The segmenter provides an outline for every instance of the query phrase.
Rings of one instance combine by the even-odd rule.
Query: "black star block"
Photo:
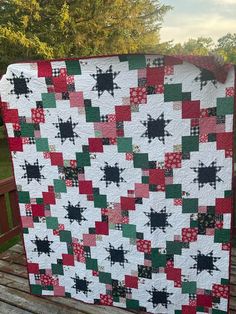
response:
[[[63,206],[66,210],[69,213],[64,217],[69,219],[71,223],[75,221],[77,221],[80,226],[81,224],[81,222],[86,220],[82,214],[87,208],[85,207],[81,207],[79,201],[76,206],[72,205],[70,201],[68,201],[68,205],[67,206]]]
[[[148,301],[148,302],[152,302],[153,306],[153,308],[157,307],[160,303],[163,307],[167,308],[169,303],[170,305],[171,303],[171,302],[168,298],[174,293],[168,293],[166,288],[161,289],[163,290],[158,290],[154,287],[152,287],[152,290],[147,290],[147,291],[151,296],[151,297]]]
[[[119,264],[124,267],[124,263],[128,263],[128,261],[125,257],[125,253],[126,255],[128,252],[128,250],[124,250],[123,247],[123,245],[119,246],[117,249],[113,246],[110,244],[109,243],[109,248],[105,248],[108,253],[109,251],[109,256],[105,259],[108,260],[109,260],[112,267],[115,263],[119,263]]]
[[[159,212],[157,212],[152,209],[154,208],[151,208],[150,212],[144,212],[144,213],[149,219],[149,221],[144,225],[150,226],[151,232],[152,233],[157,229],[159,228],[160,229],[164,232],[166,232],[166,227],[172,227],[172,226],[168,221],[168,217],[169,217],[173,214],[169,213],[166,213],[166,207],[165,207]]]
[[[122,176],[121,177],[121,173],[125,170],[124,168],[120,168],[116,162],[114,166],[107,165],[109,164],[106,162],[105,161],[105,166],[99,168],[104,172],[104,176],[99,180],[101,181],[105,181],[106,183],[106,187],[113,182],[114,183],[115,183],[118,188],[120,186],[120,182],[126,182]]]
[[[20,76],[15,75],[17,74],[12,73],[12,78],[7,78],[7,79],[14,87],[10,92],[10,94],[15,94],[17,99],[19,99],[20,95],[24,95],[26,99],[27,98],[29,97],[28,94],[32,93],[32,90],[29,89],[27,85],[27,83],[29,83],[31,79],[24,76],[23,72],[21,72]]]
[[[216,182],[220,182],[224,181],[216,174],[224,167],[220,166],[217,166],[217,165],[216,161],[210,162],[212,163],[208,166],[204,165],[200,160],[199,163],[199,167],[191,167],[191,169],[193,169],[196,174],[197,172],[197,176],[198,177],[194,178],[193,183],[198,183],[198,185],[199,189],[203,187],[207,184],[211,185],[215,190],[216,188]]]
[[[87,296],[88,296],[88,292],[92,292],[91,291],[88,286],[92,282],[87,281],[85,277],[82,279],[78,276],[76,275],[78,274],[75,274],[75,278],[71,277],[71,279],[73,279],[75,284],[71,287],[74,288],[76,291],[76,293],[81,292],[85,294]]]
[[[33,165],[28,162],[25,159],[25,164],[20,166],[24,171],[25,169],[25,174],[21,177],[23,178],[27,178],[27,183],[29,184],[32,180],[36,180],[40,185],[41,183],[41,179],[45,179],[44,175],[42,175],[40,171],[42,170],[44,166],[40,165],[39,164],[38,159],[33,164]]]
[[[98,97],[99,97],[106,91],[112,95],[114,98],[114,89],[120,89],[120,87],[114,81],[114,80],[120,72],[113,72],[112,67],[112,65],[110,65],[109,69],[104,72],[103,71],[103,70],[98,67],[96,67],[97,72],[98,73],[90,75],[96,80],[96,84],[92,89],[92,91],[97,91],[98,93]]]
[[[147,117],[148,116],[147,120],[143,121],[139,121],[146,127],[146,131],[140,136],[142,137],[146,137],[148,138],[148,142],[151,143],[153,139],[158,138],[164,145],[165,143],[165,137],[173,136],[164,128],[172,121],[170,120],[165,120],[164,117],[164,113],[163,113],[156,119],[152,118],[148,113]]]
[[[213,251],[205,255],[206,254],[202,254],[198,249],[198,254],[196,255],[191,255],[191,257],[197,262],[191,267],[189,268],[193,269],[197,269],[197,274],[198,274],[205,270],[206,271],[211,275],[213,275],[213,271],[219,271],[219,270],[214,264],[216,261],[220,259],[220,257],[214,257],[213,255]]]
[[[78,123],[72,123],[72,119],[70,116],[69,119],[67,121],[63,121],[59,116],[58,118],[58,123],[53,123],[59,131],[56,137],[61,139],[61,140],[62,145],[66,140],[66,139],[70,140],[75,146],[75,138],[78,138],[79,136],[74,130]]]
[[[48,237],[47,236],[42,240],[36,236],[35,235],[35,240],[32,240],[30,241],[36,245],[36,248],[32,251],[37,252],[38,252],[38,256],[39,256],[44,253],[45,254],[49,256],[51,252],[55,252],[50,248],[50,245],[54,242],[52,241],[48,241]]]

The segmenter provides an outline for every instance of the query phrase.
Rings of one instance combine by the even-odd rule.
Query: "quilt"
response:
[[[44,61],[35,61],[10,65],[0,84],[3,115],[7,130],[16,181],[31,294],[50,296],[63,296],[94,304],[114,306],[126,309],[161,314],[193,314],[198,313],[227,314],[229,291],[230,242],[232,204],[233,124],[235,75],[233,67],[220,66],[210,57],[204,58],[136,54]]]

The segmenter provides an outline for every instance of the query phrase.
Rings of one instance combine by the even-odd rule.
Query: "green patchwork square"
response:
[[[217,309],[212,309],[212,314],[227,314],[227,311],[225,311]],[[228,312],[228,314],[229,314],[229,313]]]
[[[47,229],[58,229],[58,218],[54,217],[46,217],[46,223]]]
[[[171,185],[166,185],[166,198],[169,199],[182,198],[182,185],[180,184],[169,184]]]
[[[32,284],[30,285],[31,293],[37,295],[42,295],[42,286],[40,285]]]
[[[105,195],[94,195],[94,207],[99,208],[106,208],[107,206],[107,196]]]
[[[120,153],[127,152],[132,152],[132,138],[126,138],[118,137],[117,140],[118,152],[122,152]]]
[[[126,224],[125,223],[122,227],[122,233],[123,237],[132,238],[136,238],[136,225]]]
[[[98,266],[97,259],[87,258],[86,259],[86,269],[95,270],[93,271],[98,271]]]
[[[183,281],[182,284],[182,293],[185,294],[196,294],[197,286],[196,282],[187,282]]]
[[[221,284],[224,285],[228,285],[230,283],[229,279],[227,279],[221,278]]]
[[[129,70],[132,70],[144,68],[146,67],[146,60],[145,55],[129,55],[128,58]]]
[[[63,265],[61,264],[53,264],[51,265],[52,273],[52,274],[57,275],[62,275],[64,274]]]
[[[21,128],[21,136],[24,137],[34,137],[34,124],[32,123],[22,123],[20,124]]]
[[[79,60],[67,60],[65,61],[66,65],[67,73],[69,75],[80,75],[81,73],[81,68]]]
[[[182,246],[183,248],[182,242],[168,241],[166,243],[166,248],[167,254],[181,255],[182,251]]]
[[[18,199],[19,203],[23,203],[26,204],[30,203],[30,196],[29,192],[23,191],[18,191]]]
[[[80,167],[90,166],[91,165],[90,160],[90,156],[89,152],[78,152],[80,153],[76,153],[77,166]]]
[[[39,152],[48,152],[50,151],[49,147],[48,140],[47,138],[37,138],[36,141],[36,150]]]
[[[43,107],[46,108],[56,108],[56,103],[55,94],[53,93],[42,93],[42,99]]]
[[[59,179],[55,179],[53,180],[54,184],[55,192],[58,193],[66,193],[67,191],[66,185],[64,181]]]
[[[153,248],[151,251],[151,257],[152,263],[152,267],[156,268],[161,267],[166,267],[166,263],[167,259],[166,255],[164,254],[159,253],[159,249],[157,248]]]
[[[99,281],[100,283],[111,284],[112,282],[112,280],[111,273],[101,272],[99,272]]]
[[[165,102],[178,101],[182,101],[182,84],[165,84],[164,87],[164,100]]]
[[[146,153],[135,153],[134,152],[133,157],[134,168],[141,168],[145,169],[149,168],[148,154]]]
[[[137,300],[130,299],[126,299],[126,307],[129,309],[138,310],[139,308],[139,301]]]
[[[59,232],[60,240],[61,242],[65,242],[70,243],[72,242],[72,239],[71,232],[66,230],[60,230]]]
[[[230,229],[215,229],[215,231],[214,242],[219,243],[226,243],[230,241]]]
[[[199,136],[183,136],[182,139],[182,152],[185,153],[195,151],[199,151]]]
[[[198,199],[196,198],[191,198],[187,199],[183,199],[182,210],[183,213],[194,213],[198,212]]]
[[[229,114],[233,114],[234,112],[234,97],[223,97],[221,98],[217,98],[217,115],[219,116],[223,116]]]
[[[98,107],[85,107],[86,118],[86,122],[100,122],[100,108]]]

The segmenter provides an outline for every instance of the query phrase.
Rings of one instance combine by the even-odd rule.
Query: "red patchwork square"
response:
[[[164,75],[165,75],[164,71],[164,67],[148,67],[147,70],[147,85],[150,86],[156,85],[160,85],[164,84]]]
[[[165,168],[168,169],[177,168],[181,168],[182,157],[182,153],[180,152],[176,152],[172,153],[166,153],[165,156]]]
[[[160,185],[164,185],[165,183],[165,173],[163,169],[150,169],[149,172],[149,184]]]
[[[61,76],[62,77],[53,77],[52,79],[54,87],[54,91],[57,93],[67,92],[67,85],[66,78]]]
[[[29,273],[38,274],[39,272],[39,264],[37,263],[27,263],[27,268]]]
[[[82,194],[93,194],[93,192],[92,181],[79,181],[79,193]]]
[[[21,151],[22,153],[23,149],[23,145],[22,138],[9,137],[8,142],[9,140],[9,147],[10,151]]]
[[[54,192],[43,192],[42,191],[43,199],[44,204],[56,204],[55,197],[55,196]]]
[[[121,197],[121,209],[124,210],[135,210],[135,199],[130,197]]]
[[[197,313],[196,308],[195,306],[185,305],[183,305],[182,308],[182,314],[195,314]]]
[[[74,255],[68,254],[62,254],[62,261],[63,265],[70,266],[74,266]]]
[[[183,101],[182,104],[182,117],[183,119],[198,118],[200,117],[200,101],[198,100],[196,101]]]
[[[217,198],[216,201],[216,212],[217,214],[228,213],[232,213],[233,207],[233,201],[231,197],[226,197],[228,198]]]
[[[129,288],[134,288],[138,289],[138,277],[131,276],[127,275],[125,275],[125,286]]]
[[[70,92],[69,94],[70,102],[70,106],[73,107],[83,107],[84,105],[84,103],[83,92]]]
[[[35,216],[41,217],[45,216],[44,209],[44,205],[42,204],[33,204],[31,205],[32,211],[32,215]]]
[[[206,295],[202,294],[204,295],[197,295],[197,306],[208,307],[212,307],[212,296],[210,295]]]
[[[227,132],[223,133],[219,133],[216,135],[217,147],[218,150],[224,150],[231,149],[233,144],[233,133],[231,132]]]
[[[103,152],[103,146],[102,139],[100,138],[90,138],[88,139],[89,143],[89,151],[92,152]]]
[[[16,109],[7,109],[3,110],[3,118],[5,123],[19,123],[19,121],[18,110]]]
[[[51,62],[47,61],[40,61],[37,63],[38,69],[38,77],[51,77],[52,75],[52,69]]]
[[[131,110],[130,106],[126,105],[122,106],[117,106],[115,107],[116,121],[131,121]]]
[[[96,235],[97,234],[107,235],[109,234],[108,223],[106,222],[95,222]]]
[[[56,166],[62,166],[64,165],[63,154],[58,152],[52,152],[50,153],[51,165]]]
[[[43,108],[33,109],[35,108],[31,109],[32,121],[35,123],[45,123],[45,119],[44,110]]]
[[[137,87],[133,88],[130,88],[130,104],[134,105],[143,104],[147,103],[147,92],[145,87]]]

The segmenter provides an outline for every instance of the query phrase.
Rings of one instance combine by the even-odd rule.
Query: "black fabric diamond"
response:
[[[87,219],[84,218],[82,214],[87,208],[85,207],[81,207],[79,201],[76,206],[72,205],[70,201],[68,201],[68,205],[67,206],[63,206],[66,210],[69,213],[64,217],[69,219],[71,223],[75,221],[77,221],[80,226],[82,221],[86,221]]]
[[[39,256],[44,253],[45,254],[49,256],[51,252],[55,252],[50,248],[50,245],[54,242],[52,241],[48,241],[48,237],[47,236],[42,240],[36,236],[35,235],[35,240],[32,240],[30,241],[36,245],[36,248],[32,251],[37,252],[38,252],[38,256]]]
[[[67,139],[73,143],[75,146],[75,138],[78,138],[79,136],[74,130],[78,123],[72,123],[72,119],[70,116],[69,119],[67,121],[63,121],[59,116],[58,118],[58,123],[53,123],[59,131],[56,137],[61,139],[61,143],[63,144],[66,140]]]
[[[96,85],[92,88],[92,91],[97,91],[98,93],[98,97],[99,97],[106,91],[112,95],[114,98],[114,89],[120,89],[120,87],[114,81],[114,80],[120,72],[113,72],[112,65],[110,65],[109,69],[104,72],[103,71],[103,70],[98,67],[96,67],[97,72],[96,73],[91,75],[96,81]]]
[[[12,73],[12,78],[7,78],[7,79],[14,87],[10,92],[10,94],[15,94],[17,99],[19,99],[20,95],[24,95],[26,99],[27,98],[29,97],[28,94],[32,93],[32,90],[29,89],[27,85],[27,83],[29,83],[31,79],[24,76],[23,72],[21,72],[20,76],[18,76],[14,73]]]
[[[165,120],[164,117],[164,113],[163,113],[156,119],[152,118],[148,113],[147,117],[148,116],[147,120],[143,121],[139,121],[146,127],[146,131],[140,136],[142,137],[146,137],[148,138],[148,142],[151,143],[153,139],[158,138],[164,145],[165,143],[165,137],[173,136],[164,128],[172,121],[170,120]]]
[[[85,294],[87,296],[88,296],[88,292],[92,292],[91,291],[88,286],[91,282],[86,280],[86,277],[83,278],[83,279],[78,276],[76,275],[78,274],[75,274],[75,278],[71,277],[71,279],[73,279],[75,284],[71,287],[74,288],[76,291],[76,293],[81,292]]]
[[[204,165],[205,164],[200,161],[199,162],[199,167],[191,167],[191,169],[193,169],[196,174],[197,172],[197,176],[198,177],[194,178],[193,183],[198,183],[198,185],[199,189],[203,187],[207,184],[211,185],[215,190],[216,188],[216,182],[220,182],[224,181],[216,174],[224,167],[220,166],[217,166],[217,165],[216,161],[210,162],[212,163],[208,166]]]
[[[28,185],[31,181],[36,180],[40,185],[42,179],[45,179],[44,175],[42,175],[40,171],[42,170],[44,166],[40,165],[39,164],[38,159],[32,164],[31,164],[25,160],[25,164],[20,166],[24,171],[25,169],[25,174],[21,177],[23,178],[27,178],[27,181]]]
[[[201,273],[202,271],[206,271],[211,275],[213,275],[213,271],[220,271],[214,264],[216,261],[220,259],[220,257],[214,257],[213,255],[213,251],[205,255],[206,254],[202,254],[198,249],[198,254],[196,255],[191,255],[191,257],[197,262],[191,267],[189,268],[193,269],[197,269],[197,274]]]
[[[123,245],[120,245],[117,249],[112,245],[109,242],[109,248],[105,248],[106,251],[109,252],[109,256],[105,258],[107,259],[105,260],[109,260],[112,267],[115,263],[119,263],[122,267],[124,267],[124,263],[128,263],[128,261],[125,257],[125,253],[126,255],[128,252],[128,250],[124,250],[123,247]]]
[[[114,166],[110,166],[107,162],[105,162],[105,166],[100,168],[104,173],[103,177],[99,180],[101,181],[105,181],[106,183],[106,187],[108,187],[112,182],[116,184],[117,187],[119,187],[121,182],[126,182],[122,176],[121,177],[121,173],[126,169],[118,167],[120,166],[116,162]]]
[[[173,214],[169,213],[166,213],[166,207],[164,207],[160,212],[156,212],[152,207],[150,210],[150,212],[144,212],[144,213],[149,219],[149,221],[144,225],[150,226],[151,232],[152,233],[157,229],[159,228],[160,229],[164,232],[166,232],[166,227],[172,227],[172,226],[168,221],[168,217],[169,217]]]
[[[166,288],[164,288],[161,290],[159,290],[154,287],[152,287],[152,290],[147,290],[147,291],[151,296],[151,297],[148,301],[148,302],[152,302],[153,306],[153,308],[157,307],[160,303],[163,307],[167,308],[169,303],[170,305],[171,303],[171,302],[168,298],[174,293],[168,293]]]

